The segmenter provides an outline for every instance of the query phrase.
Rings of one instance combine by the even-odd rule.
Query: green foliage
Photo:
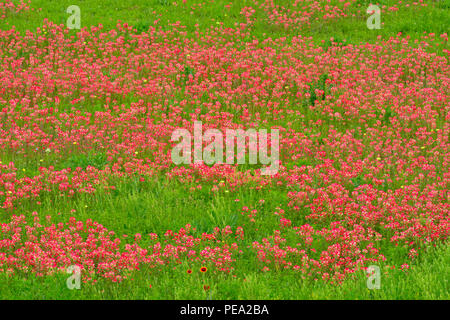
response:
[[[140,34],[144,32],[147,32],[151,24],[149,21],[138,21],[134,26],[134,27],[136,30],[137,34]]]
[[[184,75],[186,83],[187,82],[189,78],[189,76],[195,77],[195,70],[192,68],[188,66],[185,66],[184,71]]]
[[[326,94],[326,80],[328,79],[328,75],[326,74],[321,74],[318,81],[314,83],[314,82],[309,85],[309,96],[310,94],[309,101],[309,105],[315,106],[316,101],[320,98],[321,100],[325,100]],[[323,92],[321,96],[322,97],[317,97],[316,90],[320,90],[323,91]]]
[[[73,154],[65,161],[60,164],[61,168],[70,168],[73,170],[80,168],[85,169],[89,166],[94,167],[98,169],[103,169],[106,165],[108,163],[106,154],[103,152],[96,152],[90,151],[87,153]]]

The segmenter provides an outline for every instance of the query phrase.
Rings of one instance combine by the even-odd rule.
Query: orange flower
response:
[[[189,268],[187,271],[188,274],[191,274],[192,272],[191,268],[190,270]]]
[[[203,273],[207,272],[207,268],[204,266],[200,268],[200,271]]]

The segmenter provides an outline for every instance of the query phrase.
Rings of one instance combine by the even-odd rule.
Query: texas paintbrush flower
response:
[[[107,31],[101,25],[83,29],[75,36],[64,27],[45,20],[41,28],[23,34],[14,30],[0,30],[0,189],[0,272],[14,277],[24,275],[47,277],[66,270],[71,265],[79,266],[84,281],[125,281],[135,272],[185,272],[183,266],[197,266],[186,273],[247,274],[249,266],[273,275],[292,272],[304,279],[339,283],[375,263],[398,261],[397,269],[408,270],[427,247],[446,241],[450,230],[448,191],[449,171],[450,99],[448,49],[441,56],[429,50],[448,47],[448,35],[425,34],[417,43],[399,35],[372,43],[350,44],[333,38],[320,44],[298,34],[279,39],[250,37],[257,16],[265,16],[265,23],[277,30],[304,30],[324,21],[341,19],[350,13],[345,1],[325,5],[318,1],[308,7],[275,5],[273,1],[260,1],[238,10],[243,23],[235,28],[216,27],[191,39],[179,23],[140,32],[124,22]],[[193,137],[201,120],[203,132],[211,134],[199,142],[201,151],[221,156],[209,147],[219,132],[241,131],[249,134],[227,164],[224,158],[212,165],[201,161],[180,165],[173,163],[170,154],[179,141],[172,141],[172,133],[178,129]],[[253,130],[279,131],[279,170],[273,175],[261,174],[262,162],[251,166],[245,157]],[[17,2],[1,1],[0,19],[28,9]],[[272,139],[257,139],[271,150]],[[121,213],[105,214],[108,207]]]

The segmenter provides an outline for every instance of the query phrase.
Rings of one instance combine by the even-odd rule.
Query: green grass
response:
[[[280,275],[273,273],[263,273],[256,271],[249,271],[237,277],[222,275],[203,274],[194,271],[190,276],[186,272],[187,266],[181,265],[174,270],[163,272],[140,272],[135,274],[133,280],[127,280],[119,284],[103,281],[93,284],[82,284],[80,289],[69,290],[66,285],[68,275],[62,274],[50,277],[38,278],[33,276],[9,278],[5,273],[0,274],[0,299],[208,299],[207,295],[203,288],[204,284],[210,286],[210,299],[217,299],[334,299],[352,299],[356,300],[375,299],[396,299],[400,300],[425,299],[439,299],[446,300],[450,299],[448,278],[449,276],[450,248],[447,244],[439,247],[431,249],[415,263],[410,271],[390,270],[388,274],[382,273],[380,280],[380,289],[368,290],[367,285],[367,279],[365,274],[361,272],[356,275],[354,279],[350,279],[338,286],[325,283],[303,280],[297,274],[287,273]]]
[[[68,290],[66,284],[67,274],[40,278],[30,275],[9,276],[0,272],[0,299],[206,299],[203,285],[210,285],[212,299],[449,299],[449,279],[450,247],[444,244],[436,248],[430,248],[415,261],[408,272],[394,270],[382,265],[381,290],[367,290],[366,276],[361,272],[339,286],[311,280],[303,280],[296,274],[289,272],[262,273],[259,267],[249,259],[240,259],[236,275],[185,273],[189,265],[183,264],[170,271],[142,271],[133,275],[134,280],[127,280],[119,284],[103,281],[94,284],[83,284],[81,290]],[[169,229],[176,230],[189,223],[196,227],[198,233],[211,232],[214,227],[241,226],[249,223],[247,218],[239,214],[241,206],[256,204],[260,198],[267,201],[260,209],[254,225],[259,231],[247,233],[244,246],[261,240],[261,235],[272,234],[279,221],[273,214],[276,208],[286,197],[286,190],[271,188],[260,191],[239,189],[214,195],[205,190],[189,193],[188,186],[162,180],[152,180],[142,183],[132,177],[116,181],[117,190],[109,194],[101,190],[94,195],[78,195],[72,199],[62,198],[55,193],[41,196],[39,206],[35,201],[23,202],[19,211],[31,220],[31,212],[38,211],[41,217],[52,216],[53,222],[66,222],[71,215],[81,220],[92,218],[119,235],[154,232],[160,234]],[[43,11],[32,11],[11,15],[5,20],[0,20],[0,29],[9,29],[13,26],[22,33],[42,26],[45,19],[64,25],[68,17],[65,9],[71,4],[80,5],[82,28],[102,24],[106,30],[114,28],[118,20],[134,26],[138,32],[146,31],[159,18],[158,27],[170,29],[168,22],[179,21],[187,27],[188,35],[192,36],[197,27],[204,32],[219,23],[228,28],[245,21],[239,12],[243,7],[252,5],[252,0],[235,1],[230,10],[224,10],[224,5],[231,1],[218,1],[197,10],[192,15],[189,8],[198,1],[188,0],[186,5],[174,6],[170,0],[137,0],[123,1],[111,0],[85,1],[59,0],[32,0],[32,7]],[[426,2],[431,6],[418,10],[412,7],[393,13],[382,13],[383,28],[379,30],[367,30],[365,9],[369,1],[360,1],[364,12],[360,17],[343,18],[337,21],[319,22],[303,30],[293,29],[287,30],[257,21],[251,30],[251,36],[260,39],[271,37],[311,36],[326,48],[331,45],[330,38],[347,43],[374,42],[378,36],[388,38],[400,32],[414,40],[422,36],[423,32],[441,34],[449,31],[446,21],[450,21],[450,1]],[[89,153],[85,155],[74,155],[57,165],[71,168],[93,166],[101,168],[106,162],[104,154]],[[37,174],[38,163],[11,156],[2,161],[14,161],[19,170],[29,170],[21,175]],[[388,261],[401,261],[406,256],[401,248],[389,250]],[[11,213],[0,208],[0,222],[8,221]],[[56,158],[51,154],[42,156],[45,165],[54,162]],[[443,45],[432,49],[439,53],[447,47]],[[389,6],[398,1],[382,1]],[[319,81],[316,85],[320,89],[324,85]],[[263,19],[265,12],[256,12]]]
[[[184,262],[173,269],[134,272],[131,278],[119,284],[100,279],[96,284],[82,284],[81,290],[69,290],[65,284],[69,275],[64,274],[42,277],[31,275],[16,275],[10,278],[4,273],[0,274],[0,298],[5,299],[207,299],[203,286],[210,285],[212,299],[449,299],[449,278],[450,246],[443,244],[437,248],[431,247],[415,261],[408,272],[393,269],[382,262],[381,289],[368,290],[366,276],[362,271],[338,286],[302,277],[291,271],[262,273],[251,252],[247,252],[249,258],[243,257],[236,264],[236,272],[231,274],[199,273],[195,267]],[[136,233],[146,234],[152,231],[160,234],[169,229],[177,230],[189,223],[197,228],[197,237],[203,232],[212,232],[215,226],[223,227],[248,224],[248,218],[237,213],[241,206],[253,204],[264,198],[267,202],[259,208],[259,213],[253,228],[248,228],[242,247],[261,240],[261,235],[272,234],[278,225],[278,219],[272,213],[287,194],[281,190],[269,189],[259,191],[239,189],[228,193],[222,192],[214,196],[205,191],[188,192],[188,186],[175,182],[168,183],[162,180],[151,180],[143,183],[131,178],[118,181],[116,192],[108,194],[100,190],[93,196],[82,195],[72,199],[60,199],[47,196],[42,198],[38,210],[34,202],[23,203],[21,213],[31,220],[33,210],[37,210],[42,220],[50,214],[53,223],[66,222],[72,215],[81,220],[92,218],[115,232],[126,243]],[[400,248],[392,249],[390,243],[385,246],[389,263],[402,262],[406,253]],[[6,221],[10,213],[6,212],[0,216]],[[193,275],[185,273],[188,268],[194,268]],[[234,203],[234,198],[240,199],[239,205]],[[258,232],[251,231],[258,228]],[[121,236],[128,235],[128,239]]]
[[[245,19],[240,13],[242,7],[253,6],[253,1],[247,0],[235,1],[228,11],[224,6],[231,1],[218,0],[213,2],[205,1],[204,7],[197,7],[192,11],[192,6],[200,2],[196,0],[187,0],[185,5],[178,1],[178,6],[173,5],[174,1],[164,0],[129,0],[120,2],[115,0],[99,0],[95,1],[83,0],[74,1],[70,0],[32,0],[32,8],[43,10],[11,14],[6,20],[0,20],[0,29],[10,29],[12,25],[19,31],[34,30],[38,27],[42,27],[45,18],[57,24],[66,24],[69,15],[65,10],[71,5],[78,5],[81,10],[81,27],[96,26],[101,23],[106,30],[114,28],[119,20],[135,27],[138,32],[146,31],[149,26],[160,27],[164,29],[170,29],[169,23],[180,21],[185,26],[189,37],[196,30],[205,31],[222,24],[227,28],[234,28],[236,23],[245,23]],[[284,28],[269,24],[265,20],[267,14],[258,8],[255,15],[258,19],[251,28],[251,36],[259,39],[285,37],[289,38],[297,35],[312,36],[317,44],[324,42],[324,46],[328,46],[327,42],[332,37],[338,42],[343,41],[347,43],[374,42],[378,36],[388,38],[399,33],[410,36],[412,40],[419,39],[424,32],[438,35],[449,32],[449,27],[446,21],[450,21],[450,1],[424,1],[429,7],[423,8],[415,6],[406,7],[401,6],[399,11],[382,10],[381,15],[382,28],[378,30],[369,30],[366,26],[366,21],[369,15],[365,13],[370,1],[361,0],[352,5],[348,10],[356,15],[328,21],[321,20],[300,28]],[[396,5],[398,1],[391,0],[374,2],[389,7]],[[288,8],[294,9],[291,2],[281,1],[274,1],[278,4],[282,4]],[[403,1],[403,3],[412,3],[415,1]],[[332,0],[330,4],[338,3]],[[156,25],[154,20],[159,20]]]

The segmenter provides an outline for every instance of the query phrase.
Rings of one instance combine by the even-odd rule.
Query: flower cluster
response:
[[[150,26],[146,32],[139,33],[126,23],[120,23],[109,31],[100,26],[82,29],[73,37],[64,26],[45,21],[42,28],[22,34],[14,30],[0,30],[0,202],[3,222],[0,235],[0,272],[48,275],[75,264],[80,266],[87,280],[98,276],[119,281],[140,268],[167,268],[187,262],[194,269],[231,273],[243,253],[264,271],[294,270],[305,276],[338,282],[371,263],[387,259],[387,251],[398,248],[406,250],[403,270],[427,246],[447,239],[449,232],[449,181],[450,92],[448,50],[441,51],[447,56],[438,55],[429,48],[448,46],[448,35],[424,34],[422,40],[414,43],[401,35],[373,43],[359,44],[331,43],[329,47],[318,46],[309,38],[300,36],[262,40],[248,35],[262,11],[272,25],[288,28],[349,15],[356,1],[337,1],[335,7],[319,1],[294,1],[288,6],[276,6],[273,1],[255,1],[255,5],[242,8],[241,13],[248,24],[230,28],[218,27],[187,37],[183,26],[176,22],[167,29]],[[113,192],[119,182],[137,176],[139,183],[154,178],[185,185],[186,195],[204,193],[243,206],[236,213],[239,223],[201,234],[190,225],[175,232],[170,230],[162,234],[136,235],[134,242],[120,240],[107,228],[92,220],[80,221],[76,216],[63,223],[41,223],[36,213],[32,223],[23,216],[25,204],[36,207],[44,197],[72,202],[79,195],[92,198],[99,189]],[[202,121],[204,129],[224,129],[277,128],[280,133],[280,170],[274,176],[262,176],[258,166],[200,163],[176,166],[171,160],[171,133],[178,128],[193,130],[194,121]],[[257,192],[275,190],[284,194],[275,213],[269,209],[266,198],[252,204],[235,198],[249,190]],[[0,15],[12,6],[3,0]]]
[[[206,263],[219,271],[228,273],[232,270],[236,255],[240,253],[239,247],[232,236],[234,234],[228,227],[223,230],[218,229],[212,234],[203,233],[198,238],[189,234],[192,230],[190,224],[176,232],[169,231],[165,233],[165,241],[158,241],[157,235],[151,234],[147,237],[149,241],[146,246],[140,246],[139,242],[143,241],[142,236],[137,234],[132,244],[123,243],[113,232],[90,219],[85,222],[70,218],[68,223],[51,224],[51,217],[47,217],[45,224],[41,224],[38,215],[35,211],[33,222],[27,222],[24,216],[13,216],[10,222],[1,224],[0,241],[0,272],[6,272],[11,275],[31,272],[39,276],[49,275],[59,272],[64,272],[71,265],[79,266],[85,281],[95,280],[99,277],[120,281],[127,278],[131,272],[142,269],[147,269],[175,266],[186,260],[193,264],[202,265],[198,268],[203,273],[207,271]]]

